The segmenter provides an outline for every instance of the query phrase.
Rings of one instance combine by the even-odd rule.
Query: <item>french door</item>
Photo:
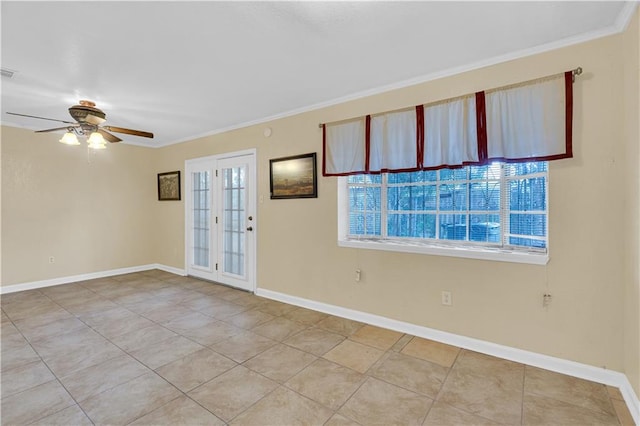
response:
[[[185,166],[185,218],[185,248],[187,274],[250,291],[255,291],[255,152],[251,151],[187,160]]]

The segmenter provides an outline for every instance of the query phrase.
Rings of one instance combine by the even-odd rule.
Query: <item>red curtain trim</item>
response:
[[[566,143],[565,154],[567,156],[562,158],[569,158],[573,157],[572,150],[572,128],[573,106],[573,71],[567,71],[565,74],[565,145]]]
[[[323,176],[326,177],[334,177],[349,176],[353,175],[374,174],[379,174],[379,172],[377,173],[368,172],[364,171],[358,171],[342,173],[326,173],[326,171],[323,171]]]
[[[326,124],[322,124],[322,155],[322,172],[323,176],[328,176],[327,172],[326,171],[326,157],[327,159],[326,150]]]
[[[370,173],[370,153],[371,147],[370,148],[371,127],[371,116],[367,114],[365,121],[365,170]]]
[[[485,161],[488,157],[487,129],[486,128],[486,114],[485,91],[476,92],[476,117],[477,139],[478,149],[477,147],[479,161],[481,162]]]
[[[561,159],[572,158],[572,155],[569,153],[563,153],[561,154],[556,154],[547,156],[533,157],[518,158],[512,159],[501,157],[497,157],[488,159],[486,164],[491,162],[498,161],[506,163],[519,163],[526,162],[549,161],[557,160]]]
[[[425,130],[424,121],[424,106],[419,104],[416,108],[417,129],[416,134],[416,151],[417,155],[416,162],[416,166],[419,170],[423,165],[424,147],[424,134]]]
[[[483,166],[497,161],[505,163],[517,163],[528,162],[549,161],[569,158],[573,158],[571,154],[557,154],[552,156],[535,157],[511,159],[502,157],[489,158],[484,161],[472,162],[466,162],[454,165],[444,164],[436,166],[415,168],[391,169],[383,169],[376,171],[371,171],[367,172],[363,171],[357,171],[345,173],[339,173],[331,174],[323,173],[323,176],[329,177],[336,176],[336,177],[343,176],[359,175],[364,174],[376,175],[384,173],[397,173],[423,171],[432,171],[444,169],[457,169],[469,166]]]

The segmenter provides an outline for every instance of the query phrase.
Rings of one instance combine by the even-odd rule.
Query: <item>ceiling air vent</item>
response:
[[[0,75],[3,77],[12,78],[15,73],[16,72],[5,68],[0,68]]]

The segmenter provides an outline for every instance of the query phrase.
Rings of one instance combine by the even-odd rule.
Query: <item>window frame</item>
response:
[[[389,184],[386,175],[382,177],[381,184],[373,184],[381,186],[381,209],[380,216],[381,236],[349,236],[349,193],[348,176],[341,176],[337,178],[338,192],[338,246],[343,247],[423,254],[508,262],[544,265],[549,262],[549,170],[547,164],[547,171],[535,173],[524,176],[505,176],[503,166],[500,172],[500,189],[501,193],[500,210],[496,213],[495,210],[481,213],[486,214],[497,214],[501,215],[501,226],[509,228],[509,215],[511,211],[507,208],[509,187],[508,182],[512,180],[536,178],[542,176],[546,177],[545,194],[546,211],[531,211],[526,213],[545,213],[546,243],[546,250],[542,251],[522,246],[512,246],[507,244],[511,236],[519,237],[508,232],[502,233],[500,243],[480,242],[461,240],[426,239],[407,237],[387,237],[387,185],[397,186],[397,184]],[[435,184],[438,190],[443,183],[448,185],[449,181],[439,180],[434,183],[421,183],[427,185]],[[462,210],[467,216],[467,222],[474,210]],[[433,214],[447,214],[435,209]],[[468,225],[465,230],[467,234],[472,231]],[[436,235],[439,235],[439,228],[436,224]],[[407,215],[414,211],[406,211]],[[466,180],[469,185],[472,180]],[[522,236],[527,239],[531,236]]]

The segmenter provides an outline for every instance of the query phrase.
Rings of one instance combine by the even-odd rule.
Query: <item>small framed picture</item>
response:
[[[315,198],[317,198],[317,184],[316,153],[311,153],[294,156],[275,159],[270,159],[270,183],[271,199]]]
[[[158,193],[158,201],[177,200],[181,200],[181,192],[180,171],[174,171],[172,172],[158,173],[157,177]]]

